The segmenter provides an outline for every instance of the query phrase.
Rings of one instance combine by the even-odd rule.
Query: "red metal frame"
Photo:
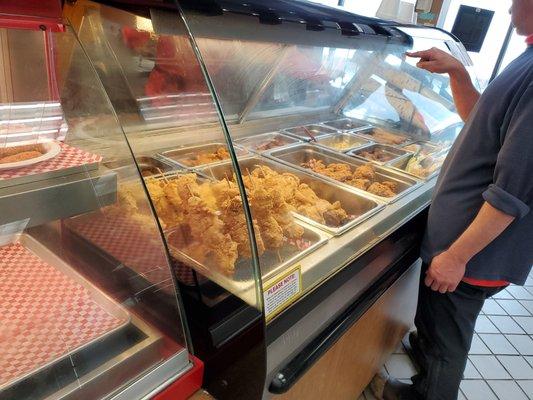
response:
[[[152,398],[152,400],[185,400],[202,388],[204,366],[202,361],[191,355],[190,354],[190,359],[193,364],[193,368],[169,386]]]

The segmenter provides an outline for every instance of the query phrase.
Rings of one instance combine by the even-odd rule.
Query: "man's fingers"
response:
[[[436,68],[437,64],[435,61],[427,61],[421,60],[416,64],[418,68],[424,69],[430,72],[434,72]]]
[[[433,281],[433,283],[431,285],[431,289],[434,291],[438,291],[440,287],[440,285],[437,281]]]
[[[444,284],[443,284],[439,286],[438,290],[441,294],[445,294],[448,290],[448,285]]]
[[[426,274],[425,280],[425,284],[427,287],[431,287],[432,283],[433,283],[433,279],[430,274]]]
[[[406,52],[406,55],[410,57],[417,58],[428,58],[431,53],[431,51],[429,50],[423,50],[425,51],[410,52]]]

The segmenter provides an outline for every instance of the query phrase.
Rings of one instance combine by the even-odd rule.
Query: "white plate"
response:
[[[46,142],[40,144],[45,148],[46,152],[41,156],[34,158],[22,161],[17,162],[0,164],[0,170],[13,169],[25,167],[39,163],[53,158],[58,155],[61,151],[60,145],[56,142]]]

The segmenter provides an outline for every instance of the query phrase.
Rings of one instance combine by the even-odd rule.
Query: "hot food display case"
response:
[[[52,34],[59,95],[20,100],[53,102],[52,115],[60,113],[53,140],[38,138],[30,145],[71,147],[90,154],[91,160],[67,176],[55,175],[3,187],[2,201],[12,210],[4,223],[21,236],[30,253],[61,271],[68,266],[95,291],[116,323],[109,328],[111,339],[126,326],[152,332],[159,340],[137,360],[144,363],[157,353],[161,357],[135,371],[158,370],[179,353],[184,364],[173,372],[190,369],[182,322],[190,334],[190,350],[205,362],[205,385],[216,398],[356,398],[408,329],[414,313],[418,283],[418,248],[437,173],[462,124],[454,108],[448,77],[422,71],[404,53],[434,46],[464,58],[464,50],[452,36],[436,29],[402,26],[300,1],[239,2],[229,1],[162,2],[122,1],[106,4],[80,0],[64,5],[64,32]],[[116,387],[141,381],[124,370]],[[119,349],[135,356],[135,336]],[[109,396],[103,384],[91,398]],[[70,351],[62,357],[77,372]],[[96,339],[103,349],[116,348]],[[98,354],[90,352],[90,366]],[[87,371],[91,378],[105,376]]]

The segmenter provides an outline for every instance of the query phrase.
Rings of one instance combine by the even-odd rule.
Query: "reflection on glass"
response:
[[[187,353],[172,275],[162,238],[135,163],[108,99],[74,34],[68,29],[64,32],[0,29],[4,67],[17,68],[17,73],[2,76],[1,134],[0,151],[0,294],[0,398],[57,398],[69,394],[77,398],[102,398],[121,389],[135,379],[141,379],[156,366],[162,367],[164,381],[188,366]],[[141,390],[154,390],[150,384]]]

